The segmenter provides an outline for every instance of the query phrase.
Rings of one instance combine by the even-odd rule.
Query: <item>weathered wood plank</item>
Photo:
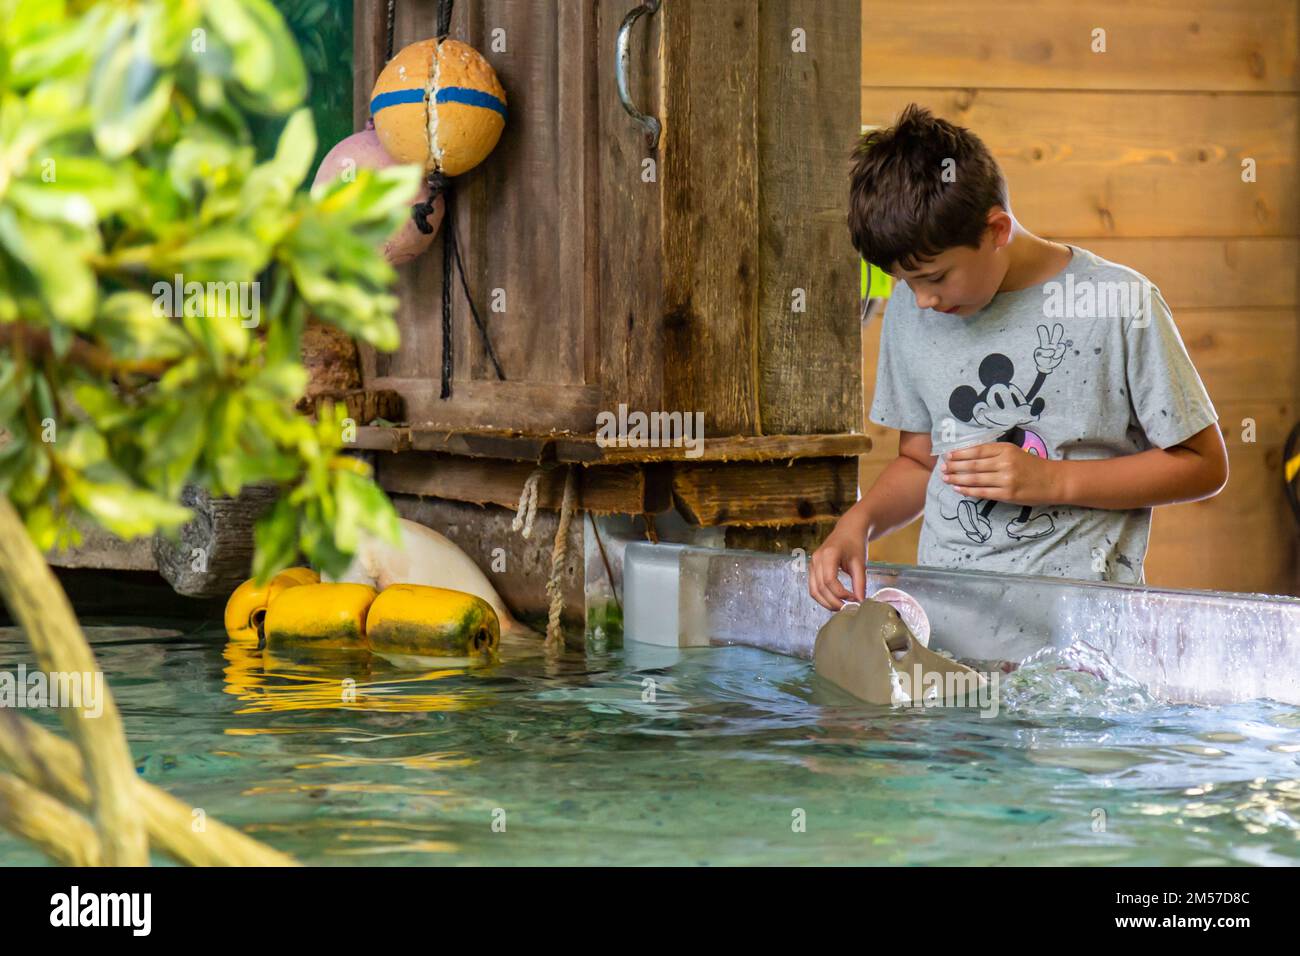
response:
[[[766,0],[759,4],[758,150],[759,154],[759,405],[764,434],[861,431],[862,423],[858,353],[858,261],[846,230],[849,156],[859,131],[859,0],[823,0],[813,5],[792,0]]]
[[[523,0],[487,0],[454,7],[452,35],[476,47],[492,64],[508,94],[510,116],[501,141],[486,162],[455,180],[455,228],[470,290],[508,382],[593,389],[594,345],[587,340],[596,318],[593,304],[596,276],[587,266],[591,254],[591,159],[587,145],[595,134],[589,115],[595,63],[571,52],[591,47],[596,12],[580,5],[562,11]],[[442,355],[441,309],[443,239],[453,225],[447,222],[428,253],[398,269],[400,350],[388,356],[362,346],[362,367],[368,386],[394,389],[407,398],[412,421],[469,422],[483,414],[481,385],[497,381],[458,278],[453,284],[453,365],[451,398],[440,398]],[[397,5],[395,49],[432,34],[437,11],[434,0],[414,0]],[[500,401],[492,417],[510,426],[529,427],[547,414],[544,406]]]
[[[397,452],[410,450],[448,453],[472,457],[511,458],[527,461],[551,461],[600,464],[685,461],[768,461],[867,454],[871,447],[869,438],[861,434],[761,436],[721,436],[703,441],[698,458],[688,458],[685,447],[601,447],[593,436],[553,432],[533,434],[512,430],[462,430],[419,427],[359,427],[352,449]]]
[[[427,377],[400,377],[378,376],[367,380],[367,387],[376,390],[393,389],[405,399],[407,423],[424,428],[471,429],[522,429],[539,432],[554,430],[588,432],[593,430],[597,408],[597,387],[584,385],[549,385],[541,383],[484,381],[461,381],[456,384],[452,401],[439,400],[440,379],[435,375]]]
[[[688,521],[698,525],[789,526],[836,518],[857,500],[857,458],[820,458],[798,460],[783,466],[772,463],[674,464],[672,486],[677,507]]]
[[[262,514],[271,507],[280,495],[280,489],[270,484],[247,485],[237,497],[212,496],[196,486],[188,485],[181,492],[180,503],[193,509],[196,517],[180,529],[178,541],[174,543],[160,534],[153,538],[153,554],[159,572],[179,594],[196,597],[214,597],[227,595],[250,575],[253,555],[253,527]]]
[[[649,151],[640,129],[621,107],[614,84],[617,30],[631,5],[620,0],[596,0],[596,51],[598,202],[599,214],[596,228],[599,256],[593,267],[599,275],[598,311],[600,316],[599,375],[602,408],[612,409],[625,402],[632,408],[647,410],[662,408],[664,348],[660,185],[663,175],[664,150]],[[665,120],[662,90],[665,64],[661,60],[665,9],[638,21],[630,35],[629,84],[632,96],[641,109]]]
[[[385,490],[481,504],[490,503],[512,508],[517,508],[525,482],[538,466],[533,462],[458,457],[433,453],[412,453],[378,458],[377,464],[378,481]],[[646,483],[641,469],[634,465],[610,466],[589,468],[572,465],[579,468],[577,487],[579,508],[599,513],[641,514],[645,509]],[[537,485],[537,508],[559,509],[563,496],[566,467],[554,467],[544,472]]]
[[[955,4],[949,0],[915,0],[906,4],[862,0],[863,38],[861,64],[863,82],[873,85],[999,88],[1292,92],[1300,89],[1297,5],[1291,0],[1252,0],[1248,3],[1190,3],[1186,0],[1091,0],[1086,5],[1069,0],[999,0],[996,6],[984,3]],[[1093,53],[1093,29],[1106,29],[1105,53]]]
[[[362,130],[369,118],[369,102],[374,83],[384,64],[386,49],[386,0],[355,0],[353,14],[354,31],[353,68],[353,107],[354,129]]]
[[[711,433],[762,434],[763,428],[759,407],[759,172],[757,120],[760,81],[758,0],[712,0],[705,2],[666,3],[662,8],[665,131],[661,167],[665,352],[663,401],[656,408],[703,414]]]
[[[362,426],[357,429],[355,439],[348,447],[352,450],[395,452],[411,450],[411,433],[408,427],[374,427]]]
[[[588,289],[586,234],[590,197],[585,148],[592,134],[586,97],[587,74],[594,71],[594,62],[582,52],[592,49],[595,13],[589,5],[536,3],[532,0],[483,0],[456,5],[452,33],[479,50],[493,65],[508,97],[509,120],[495,151],[480,166],[456,179],[460,250],[478,311],[491,331],[493,345],[508,381],[585,385],[585,302]],[[495,375],[458,282],[456,286],[456,380],[495,381]],[[431,302],[426,321],[436,319],[441,305]]]
[[[637,447],[599,446],[592,437],[557,438],[555,442],[557,459],[564,460],[616,462],[623,461],[763,461],[798,458],[811,458],[862,454],[870,449],[870,440],[862,434],[818,434],[812,435],[717,436],[705,438],[699,447],[699,456],[692,458],[685,447]]]

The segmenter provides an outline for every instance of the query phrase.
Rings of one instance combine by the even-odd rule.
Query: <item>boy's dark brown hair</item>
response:
[[[949,248],[963,245],[978,248],[986,228],[987,211],[995,205],[1009,210],[1006,183],[998,165],[977,135],[933,115],[913,102],[904,109],[893,127],[871,130],[864,134],[853,152],[848,223],[854,246],[864,260],[888,272],[896,266],[909,270]],[[955,175],[955,181],[945,182],[945,160],[954,160],[947,166]]]

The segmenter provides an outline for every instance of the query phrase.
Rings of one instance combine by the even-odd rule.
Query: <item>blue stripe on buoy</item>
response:
[[[425,90],[421,88],[411,88],[390,91],[379,94],[373,98],[370,104],[370,111],[372,116],[384,108],[397,105],[423,102],[425,98]]]
[[[451,102],[491,109],[499,113],[505,119],[507,114],[506,104],[492,94],[474,88],[460,87],[445,87],[438,90],[435,99],[437,103]]]

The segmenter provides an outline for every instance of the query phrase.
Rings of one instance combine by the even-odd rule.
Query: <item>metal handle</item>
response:
[[[629,43],[630,32],[633,25],[642,15],[654,14],[659,9],[661,0],[645,0],[632,9],[624,18],[617,34],[616,79],[619,98],[624,108],[644,129],[648,148],[652,150],[657,148],[662,126],[656,118],[642,113],[636,108],[631,99],[628,82],[628,74],[630,58]]]

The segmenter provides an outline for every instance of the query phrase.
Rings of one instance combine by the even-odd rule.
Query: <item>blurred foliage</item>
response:
[[[294,38],[270,0],[0,0],[0,472],[0,492],[10,497],[42,550],[80,540],[67,521],[78,514],[124,538],[176,530],[191,514],[176,502],[185,482],[231,496],[247,483],[270,480],[285,487],[278,504],[257,524],[255,572],[262,577],[302,555],[327,573],[343,570],[363,528],[396,541],[396,515],[361,460],[343,453],[343,411],[328,409],[316,424],[292,411],[307,382],[298,347],[308,313],[386,351],[397,347],[393,272],[377,249],[403,218],[420,174],[415,166],[366,171],[313,193],[299,189],[313,167],[318,142],[309,110],[302,108],[307,74]],[[284,120],[274,151],[258,151],[249,123],[255,117]],[[175,281],[184,284],[177,302],[168,302]]]
[[[353,0],[273,0],[274,6],[279,10],[300,50],[306,71],[308,88],[306,104],[310,109],[318,131],[317,151],[312,166],[314,171],[332,146],[353,133]],[[283,127],[283,119],[253,116],[250,123],[258,151],[272,152]]]

